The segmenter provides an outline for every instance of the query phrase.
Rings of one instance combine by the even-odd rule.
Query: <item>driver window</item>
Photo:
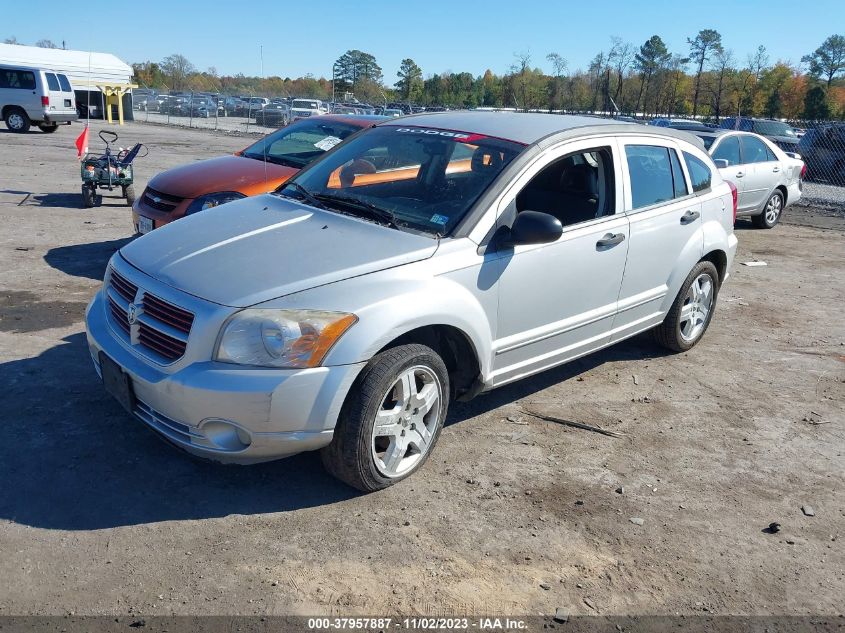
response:
[[[567,155],[553,162],[536,175],[520,192],[515,199],[517,212],[528,210],[547,213],[559,219],[563,227],[614,214],[615,208],[612,152],[608,146]]]

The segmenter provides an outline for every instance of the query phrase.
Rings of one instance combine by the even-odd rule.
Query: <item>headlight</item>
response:
[[[191,203],[186,211],[186,215],[188,215],[221,205],[247,196],[238,192],[218,192],[198,197]]]
[[[285,368],[305,368],[318,366],[335,343],[359,319],[353,314],[323,311],[297,310],[246,309],[236,314],[224,325],[215,354],[215,360],[245,365]]]

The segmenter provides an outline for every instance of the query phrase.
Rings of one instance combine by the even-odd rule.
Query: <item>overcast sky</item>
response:
[[[653,34],[660,34],[672,52],[687,53],[686,38],[705,28],[715,28],[740,62],[761,43],[768,48],[772,61],[783,60],[797,63],[836,30],[845,32],[845,3],[841,0],[816,0],[804,3],[775,0],[710,0],[706,2],[616,2],[571,2],[563,0],[462,0],[372,1],[366,0],[288,2],[256,0],[219,2],[188,0],[142,0],[120,7],[98,8],[97,3],[71,6],[65,1],[41,0],[35,14],[5,11],[0,24],[0,41],[15,35],[20,43],[31,44],[44,37],[68,48],[113,53],[127,62],[157,61],[173,53],[182,53],[201,71],[213,66],[222,74],[261,74],[260,49],[263,45],[264,74],[295,77],[310,74],[330,77],[332,62],[346,50],[357,48],[373,54],[383,69],[387,84],[393,84],[401,59],[411,56],[427,75],[448,70],[482,74],[487,68],[502,74],[514,63],[514,52],[530,52],[533,65],[552,70],[545,58],[549,52],[559,52],[573,69],[586,67],[598,50],[607,49],[612,35],[640,45]]]

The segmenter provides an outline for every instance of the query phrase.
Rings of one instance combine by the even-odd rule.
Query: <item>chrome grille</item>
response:
[[[173,305],[151,294],[145,292],[143,297],[142,304],[144,312],[185,333],[189,333],[193,322],[193,315],[189,312]]]
[[[145,323],[141,322],[138,328],[138,340],[140,344],[152,350],[164,358],[171,361],[178,359],[184,354],[187,342],[168,335],[159,331]]]
[[[142,199],[143,204],[154,209],[165,212],[172,212],[176,206],[184,200],[184,198],[163,193],[147,187],[144,192]]]
[[[135,284],[131,283],[118,273],[112,268],[110,276],[110,284],[119,295],[129,302],[133,302],[136,296],[138,288]]]
[[[108,313],[116,331],[125,335],[127,341],[150,359],[163,364],[176,361],[184,355],[194,318],[193,313],[145,291],[111,268],[106,293]]]
[[[115,300],[108,296],[108,303],[110,312],[113,319],[120,328],[128,337],[130,334],[130,326],[128,320],[126,309],[122,308]]]

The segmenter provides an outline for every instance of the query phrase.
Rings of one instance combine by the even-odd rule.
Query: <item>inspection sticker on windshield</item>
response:
[[[430,222],[436,224],[440,225],[444,225],[448,223],[449,219],[447,216],[442,215],[438,214],[435,214],[430,218]]]
[[[314,144],[315,147],[324,151],[328,151],[343,140],[334,136],[328,136]]]

